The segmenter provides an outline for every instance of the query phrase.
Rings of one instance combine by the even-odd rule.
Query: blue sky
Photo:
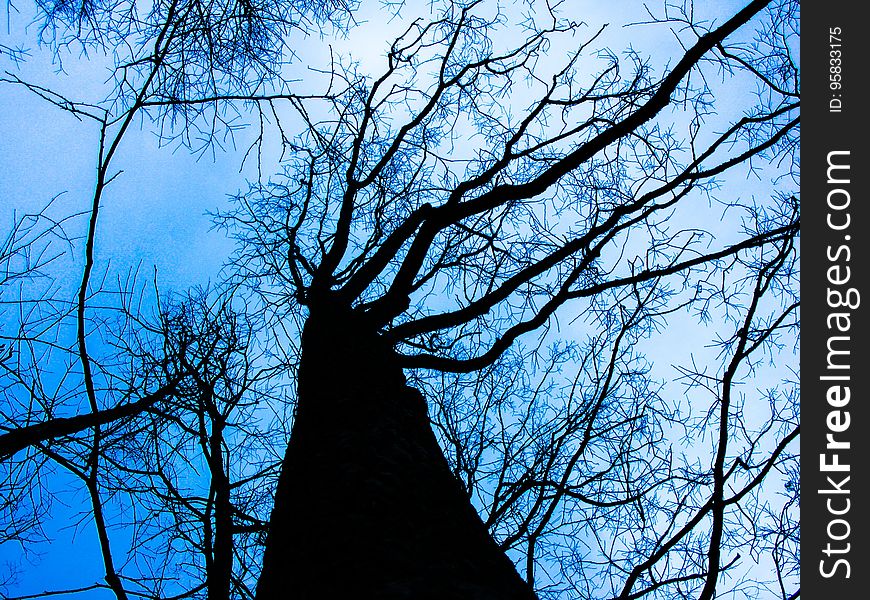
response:
[[[139,266],[148,280],[156,267],[162,291],[202,285],[215,278],[234,246],[221,231],[213,231],[208,213],[227,206],[227,197],[245,187],[245,178],[256,176],[250,164],[240,172],[241,157],[252,133],[240,133],[235,149],[197,157],[180,147],[161,147],[148,122],[143,127],[131,130],[122,143],[116,167],[124,172],[110,187],[101,208],[97,247],[98,270],[108,269],[113,278]],[[56,195],[55,214],[86,209],[94,184],[96,128],[39,100],[19,86],[2,85],[0,93],[0,225],[11,223],[13,212],[37,211]],[[65,528],[85,496],[72,490],[58,498],[69,504],[69,510],[58,506],[46,531],[56,542],[20,564],[26,569],[11,592],[16,595],[48,589],[86,585],[100,579],[100,564],[92,527]],[[58,63],[34,42],[36,30],[27,14],[12,14],[0,43],[29,46],[32,55],[18,68],[3,56],[0,67],[28,80],[58,89],[71,98],[98,101],[105,93],[106,68],[97,56],[89,61],[76,56],[64,57],[64,72],[58,72]],[[370,2],[357,17],[363,24],[346,39],[320,40],[312,38],[300,46],[300,74],[305,75],[305,64],[323,64],[330,42],[339,53],[346,52],[374,70],[383,63],[384,40],[400,28],[401,20],[390,21]],[[583,2],[581,13],[592,29],[605,22],[612,23],[601,44],[617,47],[629,41],[640,53],[671,57],[678,46],[674,37],[662,39],[660,30],[644,26],[621,28],[620,20],[646,19],[641,2],[619,0],[609,3]],[[663,366],[688,360],[686,337],[690,329],[709,339],[710,329],[685,325],[686,335],[668,337],[656,342],[657,359]],[[19,549],[0,545],[0,562],[21,562]],[[739,3],[705,3],[703,9],[722,16]],[[753,195],[758,185],[750,180],[734,189]],[[74,274],[82,265],[79,248],[69,267]],[[124,532],[117,532],[118,557],[125,552]],[[108,597],[108,593],[93,591],[82,597]],[[696,344],[696,353],[709,355],[712,351]],[[719,221],[723,235],[733,224]],[[71,485],[60,477],[57,482],[63,489]],[[737,90],[722,90],[726,106],[728,94]],[[267,157],[266,166],[274,166],[274,157]],[[715,209],[704,219],[715,218]],[[29,5],[18,7],[25,13]]]

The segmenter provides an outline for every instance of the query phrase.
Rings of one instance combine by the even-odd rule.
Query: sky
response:
[[[241,167],[241,157],[252,133],[241,131],[235,148],[198,157],[183,148],[162,146],[147,122],[129,132],[121,145],[116,165],[122,173],[110,186],[101,208],[97,247],[97,270],[107,269],[112,279],[138,267],[149,280],[155,268],[162,291],[182,290],[215,280],[234,246],[222,232],[214,229],[209,214],[227,207],[228,197],[246,186],[246,178],[257,177],[250,164]],[[22,87],[0,84],[0,227],[6,228],[15,215],[39,210],[55,197],[52,214],[85,210],[94,185],[97,131],[93,124],[80,121],[37,98]],[[23,569],[16,585],[8,590],[14,595],[87,584],[100,579],[100,568],[95,540],[90,526],[70,527],[69,516],[84,497],[75,491],[60,496],[71,508],[56,510],[46,530],[56,543],[23,560],[18,548],[0,545],[0,569],[4,562],[18,563]],[[96,101],[104,94],[108,65],[99,57],[65,56],[62,67],[48,50],[35,44],[36,30],[26,5],[17,6],[21,13],[10,12],[5,32],[0,33],[0,44],[30,47],[30,56],[19,66],[0,58],[0,70],[63,92],[67,97]],[[403,20],[387,18],[376,3],[366,3],[356,17],[361,24],[345,39],[310,39],[300,46],[300,65],[324,65],[330,43],[338,53],[348,52],[366,68],[376,69],[383,64],[384,41],[402,26]],[[623,46],[628,42],[643,55],[672,56],[677,46],[676,38],[662,39],[660,30],[646,26],[620,27],[620,21],[646,20],[641,1],[617,0],[607,3],[582,1],[579,12],[594,31],[600,23],[611,22],[601,45]],[[700,327],[686,320],[684,336],[665,336],[656,342],[656,359],[665,365],[687,361],[685,338]],[[703,9],[717,15],[728,14],[737,2],[704,3]],[[68,268],[77,273],[82,264],[80,247]],[[109,597],[107,592],[93,591],[80,595],[85,598]],[[755,182],[747,180],[743,192],[755,193]],[[715,351],[698,347],[696,353],[708,357]],[[732,224],[719,222],[723,236]],[[119,532],[118,547],[124,547],[124,532]],[[728,95],[737,90],[721,90],[726,104]],[[268,156],[265,166],[274,165],[274,156]],[[702,337],[710,334],[708,330],[695,332]],[[71,483],[58,479],[61,488]]]

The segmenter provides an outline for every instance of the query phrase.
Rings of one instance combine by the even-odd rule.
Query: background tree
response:
[[[793,372],[771,378],[764,365],[789,355],[796,338],[798,70],[790,54],[797,37],[797,6],[757,1],[710,22],[671,5],[646,25],[673,33],[683,49],[661,66],[631,50],[622,55],[596,47],[607,31],[586,27],[548,6],[526,14],[482,2],[441,6],[430,19],[414,20],[390,46],[379,75],[336,57],[328,70],[309,72],[311,95],[280,85],[281,57],[294,10],[329,17],[344,9],[296,4],[288,10],[220,2],[158,5],[143,22],[124,4],[49,11],[53,41],[113,46],[133,35],[133,59],[115,57],[115,93],[105,105],[75,103],[11,74],[6,78],[100,127],[99,165],[77,301],[46,330],[75,321],[75,341],[55,345],[66,358],[65,383],[36,405],[20,398],[47,374],[17,365],[8,369],[10,411],[0,443],[7,464],[45,473],[46,464],[61,466],[81,481],[101,543],[106,583],[116,597],[243,597],[255,595],[420,597],[619,597],[796,596],[796,474],[797,400]],[[261,169],[271,122],[282,145],[282,174],[254,182],[218,220],[240,243],[221,289],[147,303],[134,277],[98,309],[91,275],[98,211],[114,154],[135,116],[154,116],[165,138],[214,143],[244,106],[253,110],[256,125],[249,153]],[[719,356],[681,369],[685,392],[660,380],[653,341],[674,335],[673,324],[692,320],[718,335]],[[109,539],[112,524],[134,533],[137,548],[118,566]],[[734,182],[748,173],[763,182],[752,196]],[[84,398],[89,413],[58,418],[56,406],[68,411]],[[295,398],[283,400],[286,382],[294,382]],[[756,377],[758,394],[738,387]]]

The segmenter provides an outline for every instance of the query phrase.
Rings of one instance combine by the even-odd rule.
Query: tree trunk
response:
[[[297,415],[282,467],[257,594],[259,600],[278,598],[479,599],[534,599],[534,595],[488,533],[458,481],[453,477],[429,424],[425,402],[420,393],[409,387],[392,351],[375,332],[364,329],[350,317],[312,312],[303,332]]]

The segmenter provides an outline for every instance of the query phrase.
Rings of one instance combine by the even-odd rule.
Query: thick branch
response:
[[[446,227],[470,216],[492,210],[514,201],[532,198],[542,194],[563,177],[577,168],[611,144],[631,134],[653,118],[667,106],[681,82],[706,54],[748,21],[768,4],[770,0],[754,0],[721,26],[700,37],[665,78],[650,99],[629,116],[606,129],[558,161],[532,180],[523,183],[498,185],[476,198],[462,203],[450,202],[433,209],[432,216],[420,228],[388,291],[371,311],[377,320],[387,320],[395,315],[395,307],[404,306],[403,297],[407,296],[437,234]]]
[[[18,452],[26,448],[55,439],[76,434],[90,428],[103,425],[139,414],[168,397],[175,391],[178,381],[175,381],[136,401],[99,411],[70,417],[50,419],[44,422],[15,429],[0,435],[0,460],[8,459]]]

